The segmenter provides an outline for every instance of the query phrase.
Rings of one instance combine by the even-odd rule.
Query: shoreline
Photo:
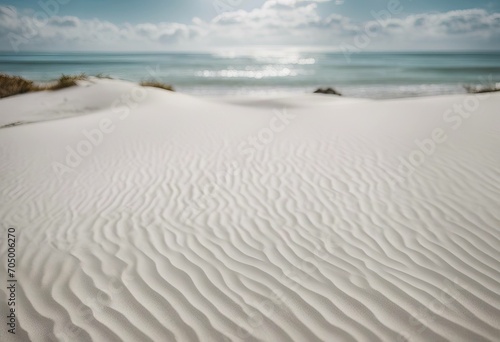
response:
[[[54,53],[46,55],[23,53],[19,56],[11,55],[0,55],[0,71],[19,75],[37,81],[48,81],[59,78],[61,73],[72,75],[83,72],[89,75],[103,73],[119,79],[135,82],[154,80],[173,85],[180,92],[201,96],[235,95],[272,93],[276,95],[310,93],[321,87],[331,87],[349,97],[380,99],[466,93],[465,86],[500,86],[500,53],[435,53],[409,52],[404,54],[387,52],[367,53],[355,53],[347,59],[340,54],[332,54],[317,52],[279,50],[273,51],[242,51],[235,50],[216,53],[140,53],[131,54],[121,53]]]
[[[295,96],[316,93],[320,90],[328,88],[340,90],[338,95],[358,99],[383,100],[450,95],[461,95],[469,93],[494,92],[500,91],[500,82],[494,82],[491,80],[481,80],[481,82],[475,84],[445,85],[450,87],[447,92],[442,90],[444,85],[423,85],[397,86],[401,93],[394,93],[393,86],[386,88],[383,86],[371,86],[372,96],[353,96],[352,91],[345,87],[341,88],[319,87],[313,89],[303,88],[299,90],[291,88],[275,88],[267,89],[264,87],[241,88],[236,86],[231,88],[228,86],[224,92],[217,91],[218,86],[199,88],[188,88],[181,86],[176,89],[174,85],[168,85],[154,78],[150,81],[141,81],[140,84],[153,83],[153,86],[161,87],[189,95],[205,98],[228,98],[232,97],[253,99],[251,98],[265,98]],[[76,85],[76,81],[87,79],[113,79],[126,82],[134,82],[129,80],[116,78],[105,74],[89,75],[83,73],[78,75],[62,75],[59,79],[41,82],[26,79],[21,76],[2,73],[0,71],[0,76],[12,78],[18,78],[23,82],[33,84],[35,89],[31,91],[51,90],[51,87],[64,87]],[[69,79],[70,84],[58,85],[64,77]],[[413,89],[420,89],[421,93],[412,93],[408,88]],[[364,89],[365,91],[371,87],[357,86],[356,89]],[[373,96],[374,89],[378,92],[378,96]],[[435,89],[436,86],[442,91],[430,90],[427,89]],[[5,88],[9,85],[0,84]],[[0,79],[1,83],[6,81],[4,79]]]

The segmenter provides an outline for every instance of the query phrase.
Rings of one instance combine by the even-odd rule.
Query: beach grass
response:
[[[44,90],[57,90],[75,86],[77,85],[77,81],[81,80],[85,80],[89,78],[88,77],[85,73],[80,73],[82,74],[72,75],[67,75],[63,74],[54,84],[47,86],[48,87]]]
[[[0,74],[0,98],[2,98],[18,94],[21,94],[40,90],[38,85],[37,85],[32,81],[30,81],[18,76],[13,76],[4,74]]]
[[[166,90],[169,91],[175,91],[173,87],[173,86],[157,81],[143,81],[139,84],[142,86],[147,87],[153,87]]]
[[[52,82],[44,84],[42,83],[37,83],[19,76],[15,76],[6,74],[0,74],[0,98],[3,98],[20,94],[47,90],[52,91],[58,90],[74,86],[76,86],[78,81],[87,80],[91,77],[84,73],[74,75],[69,75],[63,74],[56,80]],[[160,88],[169,91],[174,91],[174,88],[170,85],[155,81],[144,81],[139,84],[142,86]],[[112,79],[112,77],[103,73],[99,73],[92,77],[103,79]]]
[[[57,90],[77,85],[77,81],[88,79],[87,75],[82,73],[77,75],[63,75],[54,82],[46,84],[38,84],[30,80],[27,80],[19,76],[15,76],[4,74],[0,74],[0,98],[3,98],[19,94],[48,90]]]
[[[470,85],[464,85],[464,87],[467,93],[473,94],[488,93],[495,92],[499,92],[500,88],[495,84],[491,84],[491,85],[484,86],[478,87],[480,86]]]

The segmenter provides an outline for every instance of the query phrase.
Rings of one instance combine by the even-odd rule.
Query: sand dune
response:
[[[231,99],[202,99],[114,80],[92,80],[74,88],[12,97],[0,101],[0,212],[3,242],[8,226],[17,228],[17,336],[0,329],[0,341],[425,341],[498,341],[500,313],[500,161],[498,153],[500,146],[500,94],[461,95],[377,101],[310,95],[289,98]],[[0,308],[7,313],[5,278],[6,242],[0,246],[2,277]]]

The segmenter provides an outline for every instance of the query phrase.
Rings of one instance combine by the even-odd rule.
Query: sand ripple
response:
[[[5,227],[16,226],[18,234],[19,323],[18,340],[49,341],[299,341],[498,341],[500,310],[500,214],[499,135],[488,135],[482,142],[491,148],[476,149],[453,137],[402,183],[393,184],[387,174],[416,138],[393,130],[394,115],[378,115],[377,125],[356,125],[348,114],[368,108],[384,111],[384,102],[335,104],[290,109],[298,118],[250,160],[243,158],[235,146],[267,124],[274,113],[260,102],[256,107],[187,99],[180,95],[175,101],[153,91],[151,103],[139,106],[129,120],[116,121],[116,129],[73,172],[57,178],[50,163],[64,159],[66,144],[77,144],[81,128],[92,127],[104,115],[119,120],[110,113],[8,128],[0,132],[1,159],[0,216]],[[487,109],[473,128],[476,140],[498,121]],[[403,102],[392,104],[395,115],[409,106]],[[0,307],[6,310],[6,292],[2,285]],[[0,248],[3,268],[7,248],[3,242]],[[240,166],[231,172],[224,168],[234,161]],[[58,139],[45,139],[63,131],[68,132]],[[422,130],[434,128],[435,121],[430,120]],[[436,116],[443,109],[435,105]],[[0,338],[9,338],[3,329]]]

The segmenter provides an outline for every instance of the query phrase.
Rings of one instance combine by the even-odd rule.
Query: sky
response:
[[[339,51],[411,51],[500,50],[500,0],[482,0],[203,0],[12,0],[0,1],[0,51],[177,51],[208,50],[221,48],[282,47],[310,48]]]

